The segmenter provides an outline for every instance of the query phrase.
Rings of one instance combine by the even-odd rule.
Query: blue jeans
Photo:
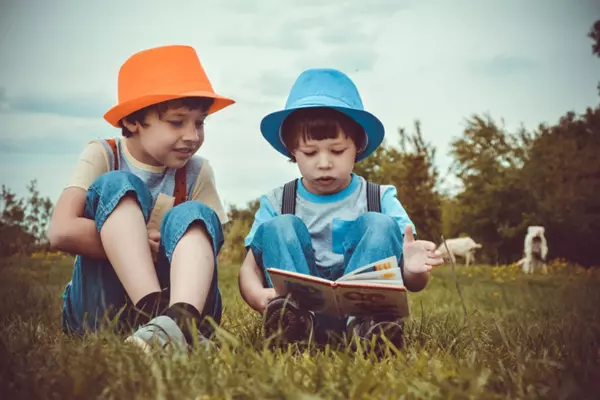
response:
[[[363,266],[394,255],[397,257],[399,266],[403,269],[403,236],[401,230],[392,218],[380,213],[368,212],[358,217],[351,225],[347,231],[343,240],[344,260],[343,264],[337,267],[323,268],[316,264],[314,251],[310,234],[304,222],[298,216],[287,214],[278,216],[261,225],[257,230],[250,247],[257,262],[263,271],[266,286],[274,287],[266,269],[272,267],[323,278],[331,280],[335,280]],[[346,326],[346,320],[317,315],[316,320],[319,327],[326,330],[343,331]]]
[[[132,303],[112,266],[108,260],[95,259],[77,254],[71,281],[67,284],[63,294],[63,332],[80,334],[97,330],[111,321],[116,331],[124,328],[126,312]],[[213,318],[216,323],[220,323],[222,311],[222,303],[217,274],[217,255],[223,243],[223,235],[219,219],[215,212],[207,206],[197,201],[187,201],[173,208],[166,213],[160,227],[161,239],[160,248],[155,268],[160,285],[165,293],[169,294],[170,264],[176,245],[192,223],[200,222],[204,225],[212,240],[215,267],[210,290],[202,314]],[[102,175],[88,188],[85,206],[84,217],[95,221],[98,233],[108,217],[125,195],[135,195],[146,221],[148,222],[153,205],[151,193],[143,181],[133,174],[125,171],[112,171]],[[135,264],[135,260],[130,261]]]

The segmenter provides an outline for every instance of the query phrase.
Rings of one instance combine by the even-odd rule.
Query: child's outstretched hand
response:
[[[412,225],[407,224],[405,228],[403,248],[404,269],[412,273],[422,273],[431,271],[432,267],[440,265],[443,263],[443,258],[441,253],[437,251],[435,243],[429,241],[419,240],[415,240],[413,233]]]

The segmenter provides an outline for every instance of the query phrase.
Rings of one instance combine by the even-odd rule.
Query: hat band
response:
[[[119,96],[119,102],[122,103],[146,96],[163,95],[175,95],[184,94],[190,92],[197,92],[201,91],[214,93],[213,88],[209,85],[204,84],[206,83],[195,81],[183,81],[176,84],[171,83],[171,84],[162,88],[158,87],[150,87],[143,91],[138,90],[129,92]]]
[[[325,95],[314,95],[310,96],[302,97],[295,100],[291,103],[286,104],[286,109],[291,109],[307,107],[340,107],[356,109],[360,110],[364,110],[362,104],[357,104],[353,105],[339,98],[329,96]]]

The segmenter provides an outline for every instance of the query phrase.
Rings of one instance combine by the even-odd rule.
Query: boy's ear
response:
[[[128,118],[123,118],[122,121],[122,125],[126,128],[132,133],[138,133],[140,125],[138,121],[132,122],[126,119]]]
[[[362,152],[367,149],[368,143],[368,139],[366,136],[365,138],[362,142],[360,148],[357,148],[357,154],[361,153]]]
[[[291,156],[289,157],[289,161],[293,163],[297,162],[296,161],[296,154],[297,150],[290,151],[288,150],[289,151]]]

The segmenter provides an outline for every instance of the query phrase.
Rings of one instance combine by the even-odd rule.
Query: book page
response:
[[[408,299],[405,286],[384,286],[376,284],[368,284],[357,281],[354,282],[341,282],[337,284],[336,291],[338,302],[345,315],[352,316],[364,316],[375,315],[380,313],[394,315],[399,317],[407,317],[409,314]]]
[[[336,281],[338,282],[346,280],[351,279],[357,275],[366,273],[392,269],[399,268],[395,255],[390,257],[386,258],[364,266],[357,269],[343,276]]]
[[[375,285],[381,287],[389,288],[390,287],[404,287],[404,284],[402,280],[393,279],[385,280],[384,280],[376,278],[374,279],[366,279],[356,280],[353,282],[372,286],[373,285]]]
[[[401,268],[397,267],[395,268],[382,270],[364,273],[347,275],[339,279],[337,282],[364,281],[379,281],[380,284],[403,285],[403,280]]]
[[[273,283],[275,290],[278,295],[283,295],[292,294],[293,298],[297,301],[300,307],[305,308],[314,312],[338,316],[342,316],[341,311],[339,310],[333,288],[334,282],[320,278],[288,271],[281,270],[273,268],[268,268],[267,270]]]

